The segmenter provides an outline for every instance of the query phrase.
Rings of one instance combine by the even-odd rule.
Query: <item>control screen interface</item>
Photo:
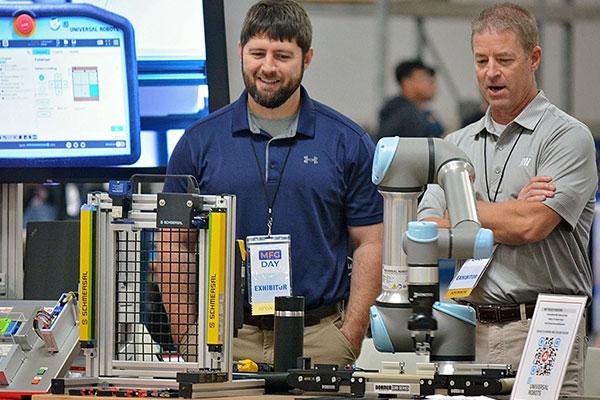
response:
[[[130,123],[129,101],[123,32],[117,28],[89,18],[79,17],[43,17],[34,19],[28,16],[19,22],[13,17],[0,17],[0,163],[4,166],[20,166],[19,160],[30,163],[37,161],[48,166],[92,166],[118,163],[133,164],[139,157],[139,149],[134,145],[139,139],[139,132],[133,132]]]

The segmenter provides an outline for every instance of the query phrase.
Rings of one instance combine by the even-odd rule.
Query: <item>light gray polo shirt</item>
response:
[[[295,136],[299,120],[299,112],[290,117],[281,119],[269,119],[260,117],[252,113],[248,110],[248,121],[250,131],[255,134],[260,134],[261,129],[268,133],[271,137],[266,146],[265,151],[265,165],[269,165],[269,154],[272,141],[281,139],[290,138]],[[269,168],[265,168],[265,182],[269,182]]]
[[[457,145],[470,157],[477,175],[474,184],[477,200],[492,201],[500,202],[516,199],[520,190],[526,185],[531,177],[544,175],[551,176],[556,187],[555,197],[544,200],[544,204],[556,211],[564,219],[543,241],[519,246],[499,245],[485,274],[467,301],[478,304],[535,303],[538,293],[573,294],[592,296],[592,273],[588,252],[589,235],[591,227],[598,179],[596,166],[594,141],[588,127],[549,102],[541,90],[527,107],[500,133],[494,132],[489,108],[482,119],[448,136],[447,140]],[[429,185],[418,209],[418,219],[443,216],[446,206],[443,191],[438,185]],[[487,163],[487,185],[485,173]]]

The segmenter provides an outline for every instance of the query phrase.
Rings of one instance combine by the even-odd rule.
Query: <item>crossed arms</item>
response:
[[[502,244],[513,245],[522,245],[543,240],[552,232],[563,218],[555,211],[542,202],[548,198],[553,198],[556,188],[550,176],[533,176],[529,181],[527,185],[521,189],[516,200],[511,200],[497,203],[477,202],[478,213],[482,226],[493,231],[495,241]],[[447,217],[441,218],[429,217],[423,219],[435,222],[442,228],[450,228],[450,223]]]

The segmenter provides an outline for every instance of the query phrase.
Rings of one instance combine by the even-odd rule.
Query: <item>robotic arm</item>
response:
[[[489,257],[492,253],[493,235],[490,230],[480,227],[472,184],[474,170],[466,155],[454,145],[441,139],[403,138],[382,138],[378,143],[374,160],[372,178],[384,198],[383,290],[371,310],[371,324],[375,347],[381,352],[405,352],[415,350],[419,353],[430,353],[430,359],[470,361],[475,360],[474,339],[475,317],[473,309],[466,306],[439,302],[438,260],[443,257],[460,259]],[[428,183],[438,183],[444,190],[452,229],[438,229],[437,224],[430,222],[415,222],[418,198],[424,191]]]

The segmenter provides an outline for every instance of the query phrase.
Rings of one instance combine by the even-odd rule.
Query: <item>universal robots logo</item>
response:
[[[52,31],[57,31],[60,29],[61,25],[61,23],[59,19],[57,18],[51,18],[50,21],[49,26]]]
[[[521,167],[528,167],[531,161],[531,157],[523,157],[519,165]]]

